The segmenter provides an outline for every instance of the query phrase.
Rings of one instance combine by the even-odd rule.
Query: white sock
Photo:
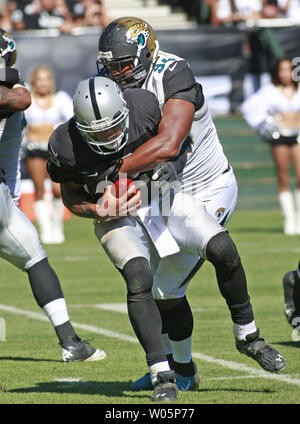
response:
[[[52,228],[54,241],[58,243],[63,242],[64,242],[65,238],[64,236],[63,209],[63,204],[61,199],[59,198],[53,198],[52,201],[53,213]]]
[[[170,340],[170,343],[172,347],[173,353],[173,357],[174,361],[181,363],[189,363],[192,359],[191,347],[192,343],[192,338],[191,336],[181,341],[176,341]]]
[[[64,298],[60,298],[50,302],[43,307],[44,310],[54,327],[56,327],[68,321],[69,321],[69,317],[66,302]]]
[[[170,369],[168,362],[169,361],[164,361],[155,364],[149,367],[150,369],[150,373],[152,384],[154,385],[157,380],[157,376],[158,372],[167,371],[171,370]]]
[[[235,336],[238,341],[245,340],[247,335],[256,332],[257,330],[254,319],[253,321],[249,323],[244,325],[240,325],[235,323],[233,323],[233,332]]]
[[[167,355],[172,354],[173,352],[169,337],[167,333],[165,333],[161,335],[162,339],[163,352]]]
[[[52,240],[52,226],[51,221],[52,221],[48,203],[44,200],[39,200],[34,202],[34,209],[37,220],[37,224],[38,224],[41,241],[44,243],[50,243]]]

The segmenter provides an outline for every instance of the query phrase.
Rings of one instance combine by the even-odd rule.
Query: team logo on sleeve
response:
[[[52,161],[57,167],[61,167],[60,161],[59,161],[58,157],[58,153],[55,152],[50,144],[48,146],[48,151],[50,155],[50,161]]]
[[[215,215],[218,220],[219,220],[224,213],[225,212],[225,208],[221,207],[219,208],[215,211]]]

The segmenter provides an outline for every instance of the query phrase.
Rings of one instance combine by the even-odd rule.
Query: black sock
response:
[[[185,377],[194,376],[195,374],[195,370],[194,365],[192,360],[188,363],[179,363],[175,361],[174,362],[174,368],[173,368],[176,373],[181,375]]]
[[[162,323],[158,307],[151,293],[153,282],[153,276],[148,260],[142,257],[137,257],[128,261],[121,272],[127,284],[127,302],[129,318],[133,329],[139,341],[145,352],[148,367],[158,362],[168,361],[163,351],[161,336]]]
[[[56,333],[61,345],[65,347],[70,346],[75,346],[78,342],[80,339],[76,334],[69,320],[66,322],[56,327],[55,328]]]
[[[167,361],[168,359],[170,369],[175,370],[175,362],[173,358],[173,356],[174,355],[170,354],[165,355],[167,356]]]
[[[174,341],[180,341],[184,340],[192,335],[193,327],[193,317],[191,309],[189,304],[185,296],[184,296],[179,304],[170,309],[160,310],[161,316],[170,339]]]
[[[35,298],[38,304],[41,308],[52,301],[64,297],[59,280],[55,272],[50,265],[47,258],[45,258],[31,267],[27,272],[32,291]]]

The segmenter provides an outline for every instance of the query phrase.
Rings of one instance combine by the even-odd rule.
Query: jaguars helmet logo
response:
[[[136,23],[130,27],[126,33],[126,42],[131,44],[136,43],[141,47],[139,48],[143,48],[147,45],[147,41],[150,35],[150,31],[146,23]]]
[[[14,66],[15,64],[17,55],[16,44],[12,36],[4,30],[0,29],[0,57],[4,59],[6,63],[7,66]]]

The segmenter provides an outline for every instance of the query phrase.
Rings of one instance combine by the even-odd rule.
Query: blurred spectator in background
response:
[[[252,21],[252,25],[256,21],[263,18],[276,18],[278,15],[278,8],[273,0],[208,0],[211,6],[211,23],[215,25],[246,25],[247,22]],[[254,92],[258,90],[260,86],[260,76],[266,69],[270,72],[278,59],[284,56],[284,52],[272,28],[263,28],[251,25],[248,34],[248,42],[250,54],[249,61],[249,72],[253,77]]]
[[[8,0],[0,0],[0,27],[6,31],[10,31],[12,27],[10,17],[10,12],[8,4],[9,3]]]
[[[102,0],[94,1],[83,1],[84,4],[85,2],[85,13],[83,23],[84,26],[97,26],[101,28],[105,28],[113,19],[109,17],[107,12],[106,7]]]
[[[83,26],[98,26],[102,28],[108,25],[112,19],[108,16],[106,4],[103,0],[34,0],[30,1],[22,0],[18,0],[8,1],[0,0],[0,10],[2,17],[2,27],[16,31],[31,29],[49,29],[54,28],[64,33],[70,33],[74,27]]]
[[[74,28],[75,27],[82,26],[84,25],[85,7],[83,3],[83,1],[77,0],[66,0],[66,4],[71,14]]]
[[[278,5],[285,17],[295,20],[300,20],[300,1],[298,0],[278,0]]]
[[[298,86],[298,82],[293,79],[293,68],[291,60],[287,58],[282,58],[277,63],[274,71],[272,75],[272,82],[262,87],[258,92],[251,96],[242,104],[241,109],[243,115],[250,126],[256,129],[265,142],[269,143],[276,167],[278,186],[278,197],[284,219],[284,233],[289,235],[300,234],[300,137],[299,133],[300,127],[300,91]],[[293,164],[296,177],[296,188],[293,196],[290,186],[289,175],[289,170],[291,162]]]
[[[33,182],[35,193],[35,199],[34,208],[40,232],[40,236],[43,243],[60,243],[64,242],[63,222],[63,205],[61,200],[60,185],[52,182],[52,189],[53,195],[51,205],[45,198],[44,182],[49,177],[46,170],[46,164],[48,157],[48,139],[57,125],[69,119],[73,114],[73,107],[72,98],[64,91],[55,92],[55,77],[51,69],[47,66],[39,66],[33,70],[30,79],[30,88],[32,96],[32,104],[26,111],[25,116],[27,123],[27,127],[24,136],[23,148],[24,152],[24,159],[29,175]]]
[[[276,0],[263,0],[263,5],[261,13],[262,13],[262,17],[266,19],[273,19],[279,17],[280,17],[281,13],[280,9],[278,5],[278,1]]]
[[[38,11],[39,4],[35,0],[31,1],[19,0],[10,1],[7,9],[10,21],[11,30],[15,31],[19,31],[31,28],[33,28],[37,25],[36,22],[35,15]]]
[[[210,17],[212,25],[231,24],[235,24],[246,21],[250,19],[255,20],[261,18],[261,13],[263,5],[262,0],[209,0],[209,5],[211,9]]]
[[[58,29],[62,32],[70,32],[72,28],[72,18],[71,14],[66,6],[65,0],[34,0],[30,1],[20,0],[15,0],[9,3],[10,16],[12,28],[14,30],[39,29],[45,29],[54,28]]]

